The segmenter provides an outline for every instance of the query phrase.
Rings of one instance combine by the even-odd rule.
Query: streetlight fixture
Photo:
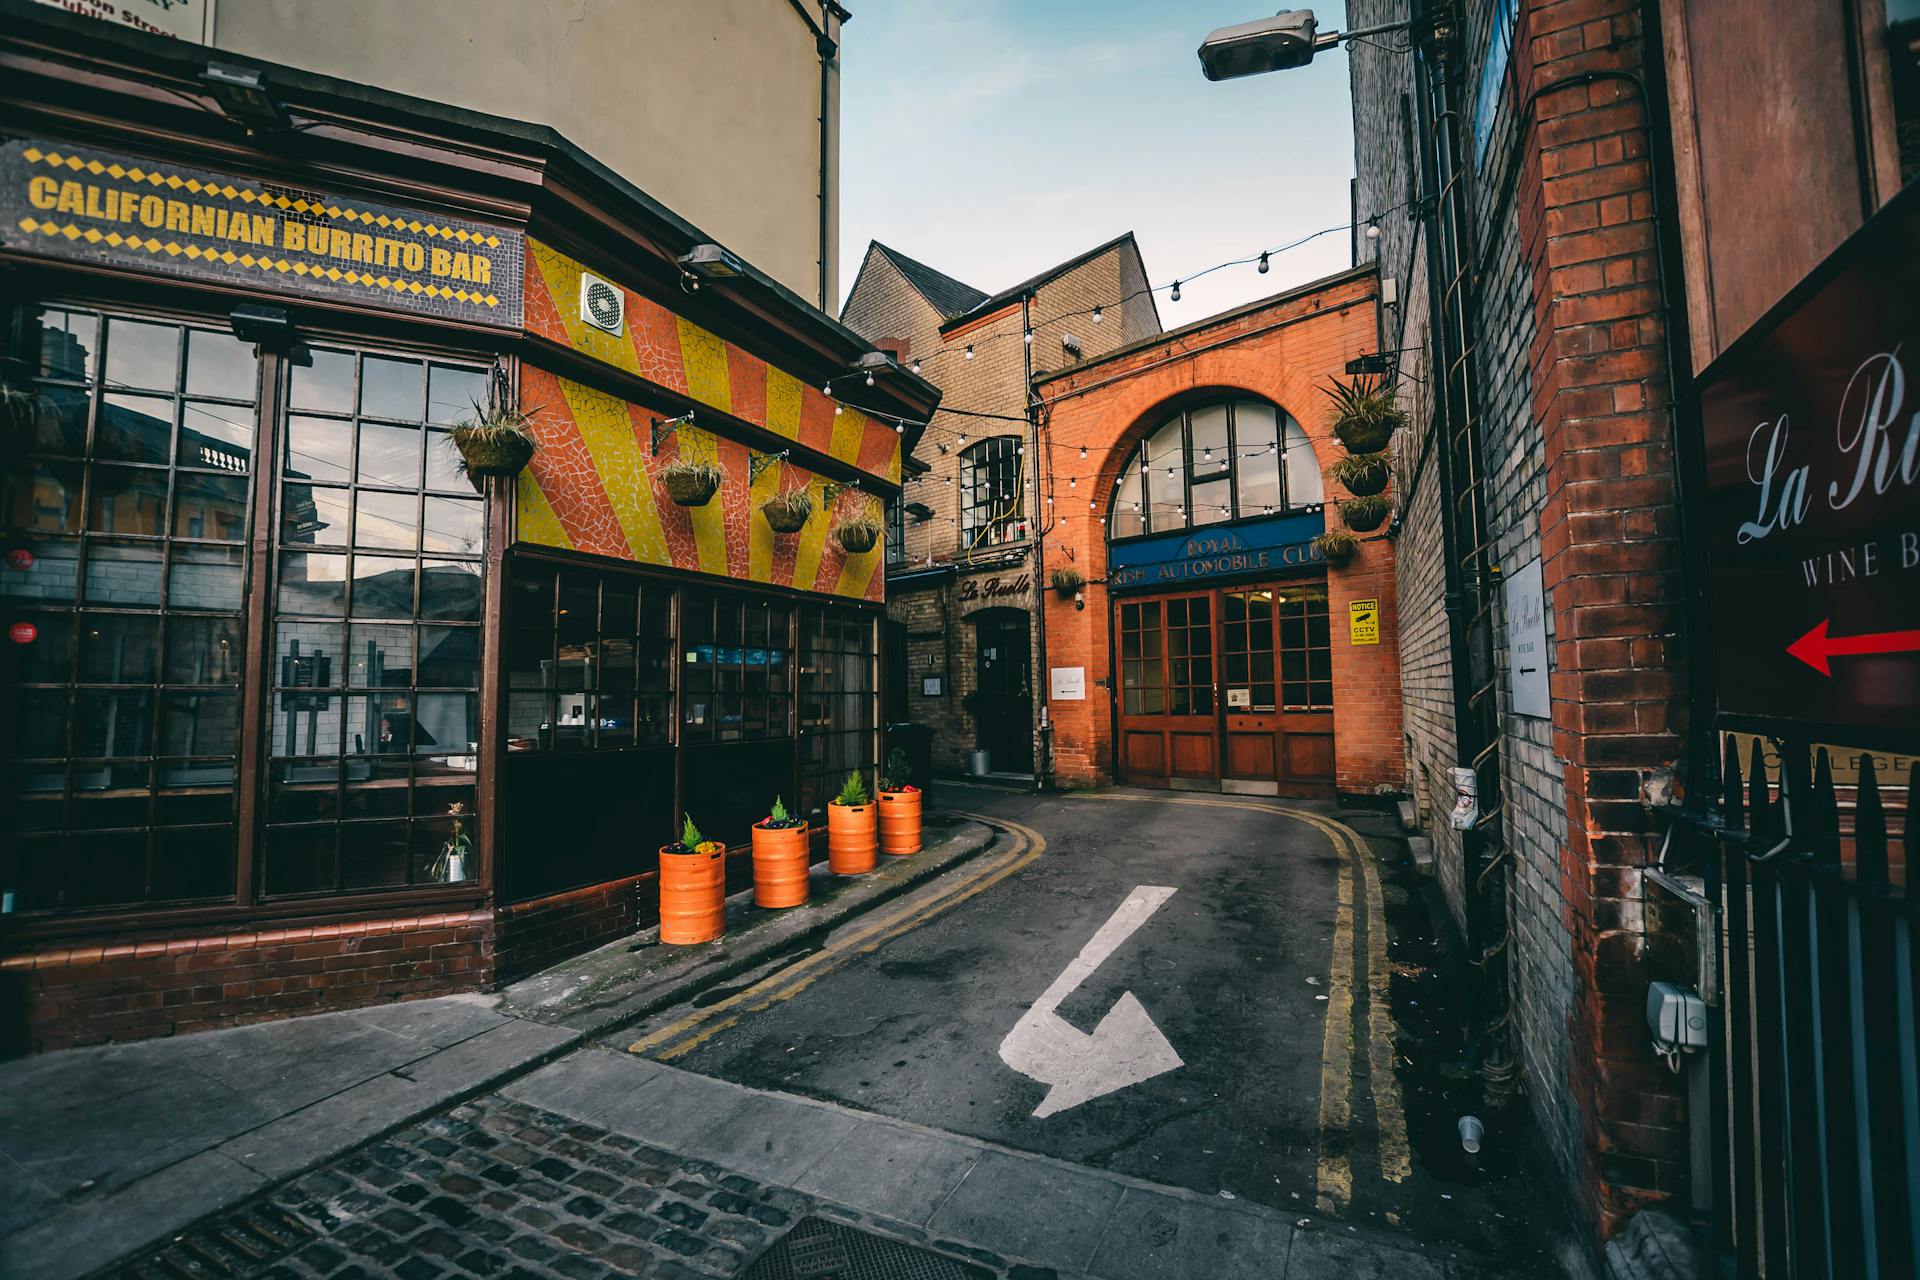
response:
[[[1316,17],[1311,9],[1281,11],[1272,17],[1223,27],[1210,32],[1197,51],[1206,79],[1218,81],[1308,66],[1315,52],[1334,48],[1349,39],[1407,29],[1412,25],[1409,20],[1340,32],[1318,33]]]

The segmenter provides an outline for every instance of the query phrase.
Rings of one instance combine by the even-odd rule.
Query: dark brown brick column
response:
[[[1648,1049],[1643,1010],[1647,971],[1639,871],[1657,844],[1654,821],[1638,797],[1648,772],[1675,762],[1686,725],[1675,485],[1646,104],[1632,78],[1600,78],[1540,94],[1515,204],[1535,299],[1533,409],[1541,425],[1547,496],[1540,517],[1544,580],[1555,616],[1557,670],[1552,680],[1554,753],[1565,765],[1567,831],[1560,869],[1576,986],[1569,1020],[1570,1084],[1580,1115],[1586,1186],[1576,1196],[1604,1237],[1643,1204],[1685,1194],[1687,1171],[1685,1117],[1676,1081]],[[1647,52],[1634,0],[1562,0],[1529,4],[1513,56],[1522,96],[1586,72],[1639,74]]]

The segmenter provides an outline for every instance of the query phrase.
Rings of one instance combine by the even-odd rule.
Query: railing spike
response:
[[[1888,881],[1887,836],[1886,820],[1877,782],[1874,756],[1863,751],[1860,755],[1854,828],[1856,875],[1862,883],[1875,887],[1884,887]]]
[[[1778,825],[1779,811],[1772,802],[1762,740],[1756,738],[1749,764],[1748,795],[1751,818],[1748,825],[1750,832],[1758,839],[1770,842],[1778,838]],[[1783,766],[1782,788],[1785,783]]]
[[[1721,782],[1722,817],[1724,825],[1729,829],[1738,829],[1744,821],[1744,809],[1742,792],[1743,782],[1737,739],[1729,733],[1724,740],[1725,754]],[[1757,756],[1759,748],[1756,741],[1755,750]]]
[[[1821,746],[1816,751],[1812,782],[1810,807],[1813,826],[1810,832],[1813,853],[1817,861],[1832,868],[1839,865],[1838,800],[1828,748]]]

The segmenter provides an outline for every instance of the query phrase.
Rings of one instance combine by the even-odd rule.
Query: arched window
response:
[[[1110,514],[1109,537],[1122,538],[1317,507],[1324,500],[1320,467],[1307,436],[1297,422],[1271,404],[1251,399],[1205,404],[1176,413],[1150,432],[1122,471]]]

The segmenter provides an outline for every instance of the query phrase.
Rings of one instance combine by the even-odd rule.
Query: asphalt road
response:
[[[1369,1001],[1369,860],[1305,816],[1283,816],[1276,807],[1328,817],[1332,810],[1283,802],[1151,793],[1039,797],[949,787],[943,803],[1028,827],[1044,838],[1044,850],[1012,874],[738,1021],[676,1011],[638,1029],[642,1053],[749,1086],[806,1094],[1157,1182],[1275,1205],[1395,1214],[1408,1168],[1386,1000]],[[1048,1087],[1002,1061],[1001,1042],[1126,902],[1142,887],[1171,889],[1117,944],[1057,1006],[1060,1017],[1087,1034],[1130,992],[1180,1064],[1044,1116]],[[1088,1055],[1127,1060],[1152,1033],[1129,1024]],[[1380,924],[1373,976],[1384,986],[1385,926]],[[1093,1066],[1095,1089],[1116,1074],[1111,1064]]]

